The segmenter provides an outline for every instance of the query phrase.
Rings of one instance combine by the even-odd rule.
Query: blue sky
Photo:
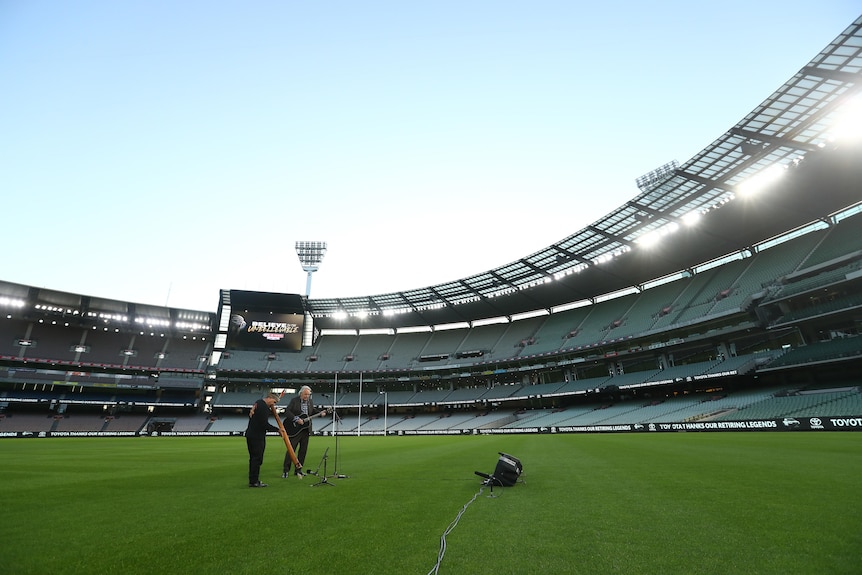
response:
[[[221,1],[0,1],[0,188],[3,200],[1,280],[127,301],[215,312],[220,288],[304,293],[306,278],[294,251],[295,241],[328,241],[328,253],[312,281],[312,298],[371,295],[447,282],[503,265],[572,234],[638,194],[634,179],[671,160],[686,161],[751,111],[860,15],[855,1],[605,2],[363,2]]]

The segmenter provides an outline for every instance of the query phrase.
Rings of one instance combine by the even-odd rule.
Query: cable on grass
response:
[[[483,492],[486,486],[483,483],[479,490],[461,509],[453,521],[449,525],[442,535],[440,541],[440,547],[438,553],[437,561],[435,565],[428,573],[428,575],[436,575],[439,571],[440,566],[447,547],[446,540],[446,536],[456,527],[462,516],[467,509],[469,505],[473,503]]]

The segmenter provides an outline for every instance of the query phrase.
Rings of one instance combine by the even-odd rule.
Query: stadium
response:
[[[317,402],[341,415],[314,425],[313,460],[325,446],[345,454],[347,463],[368,473],[357,454],[397,477],[388,487],[401,494],[404,507],[453,493],[448,483],[423,492],[441,459],[472,445],[458,462],[463,479],[494,464],[498,450],[516,454],[524,461],[524,481],[499,496],[508,513],[532,513],[526,505],[543,504],[519,494],[569,490],[570,483],[539,457],[541,440],[575,442],[580,458],[600,466],[601,451],[631,440],[647,452],[688,430],[685,441],[729,441],[746,451],[749,442],[768,441],[763,458],[782,451],[781,441],[811,442],[811,454],[821,453],[820,436],[841,437],[848,459],[792,461],[798,445],[783,455],[790,466],[859,472],[861,435],[839,433],[862,430],[862,86],[862,18],[858,19],[748,114],[690,160],[664,165],[638,179],[639,195],[592,224],[535,253],[460,280],[397,293],[327,299],[224,288],[216,312],[153,306],[0,281],[0,433],[3,451],[21,462],[28,450],[51,449],[45,458],[60,458],[65,445],[94,466],[93,442],[137,441],[191,442],[201,453],[230,440],[235,465],[221,473],[242,479],[244,446],[235,442],[247,427],[249,406],[270,391],[292,395],[304,384],[313,388]],[[648,546],[668,543],[662,538],[638,548],[639,562],[619,564],[601,551],[606,530],[585,538],[596,552],[590,564],[578,562],[554,549],[563,534],[579,529],[569,517],[554,536],[528,528],[525,537],[550,558],[509,572],[782,572],[800,563],[795,553],[757,565],[728,563],[749,534],[724,542],[716,531],[705,536],[728,553],[692,561],[653,556]],[[851,573],[860,563],[858,497],[824,513],[845,507],[845,521],[816,514],[817,500],[772,522],[762,547],[775,550],[788,523],[816,521],[825,538],[844,533],[829,551],[813,549],[801,572]],[[378,572],[410,572],[433,563],[433,557],[394,560],[387,545],[370,543],[378,537],[399,537],[398,522],[382,535],[357,523],[349,534],[328,534],[355,552],[335,552],[330,572],[369,572],[354,563],[361,560]],[[466,553],[488,542],[479,526],[460,557],[455,549],[438,566],[442,572],[472,573],[511,553],[505,537],[483,549],[481,560]],[[293,336],[246,342],[230,334],[232,315],[250,317],[291,316]],[[459,483],[450,506],[427,513],[439,535],[474,489]],[[248,571],[227,560],[182,565],[184,571],[266,572],[265,562]],[[125,571],[138,572],[146,564],[170,571],[166,558],[116,559]],[[600,482],[590,487],[576,481],[581,494],[613,492],[626,518],[625,492]],[[51,572],[87,572],[93,564],[72,562],[61,552]],[[199,552],[214,557],[224,536],[216,525]],[[617,533],[606,542],[616,550],[638,539],[635,532]],[[400,533],[411,544],[437,546],[437,539]],[[153,529],[175,534],[166,509]],[[729,531],[737,519],[704,509]],[[836,477],[835,492],[852,493],[851,479]],[[600,525],[605,515],[585,509],[581,520]],[[642,465],[625,470],[633,475],[665,474]],[[321,530],[347,512],[310,521]],[[17,556],[18,573],[41,571]],[[776,488],[786,483],[771,470],[764,481]],[[478,511],[486,522],[501,521],[486,507]],[[678,523],[639,516],[668,530]],[[828,495],[829,481],[805,486]],[[674,485],[675,497],[686,500],[689,487]],[[271,463],[279,438],[274,433],[267,460]],[[317,259],[320,264],[326,244],[313,244]],[[136,543],[117,537],[133,557]],[[670,475],[677,452],[667,454],[666,467]],[[381,442],[396,441],[390,453],[381,453]],[[129,466],[122,448],[110,456]],[[224,508],[241,513],[240,503],[224,502]],[[375,513],[386,513],[386,503],[376,499]],[[719,485],[700,487],[730,497]],[[709,466],[708,449],[696,459]],[[413,461],[410,473],[397,465]],[[319,497],[339,498],[335,489]]]

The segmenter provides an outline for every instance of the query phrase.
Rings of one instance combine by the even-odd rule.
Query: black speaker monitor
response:
[[[511,455],[500,452],[498,452],[500,456],[497,462],[494,473],[490,475],[476,471],[475,474],[485,478],[484,484],[502,486],[506,487],[515,485],[522,472],[523,467],[519,459]]]

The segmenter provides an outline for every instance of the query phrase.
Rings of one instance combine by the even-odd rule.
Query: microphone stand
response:
[[[322,458],[317,467],[314,471],[309,470],[304,472],[307,475],[319,476],[320,467],[324,465],[324,478],[326,474],[325,469],[325,461],[327,457],[328,450],[329,448],[327,447]]]
[[[334,471],[333,477],[340,479],[344,479],[350,477],[346,475],[338,473],[339,459],[339,439],[341,418],[337,412],[336,407],[338,396],[337,397],[338,376],[336,372],[334,380],[334,384],[332,400],[333,426],[333,433],[335,437]]]
[[[474,471],[475,475],[485,478],[485,482],[484,480],[481,484],[490,486],[490,494],[486,497],[493,498],[497,498],[493,491],[494,483],[499,483],[502,487],[502,482],[493,475],[489,475],[478,471]]]
[[[326,469],[327,469],[328,451],[328,447],[324,453],[323,457],[321,461],[323,465],[324,470],[322,478],[316,483],[312,484],[312,486],[327,485],[334,486],[334,484],[329,482],[328,479]],[[313,474],[317,475],[317,471]],[[318,468],[319,471],[319,465]]]
[[[333,408],[333,413],[336,424],[334,432],[335,436],[335,461],[334,472],[333,476],[339,479],[344,479],[350,477],[343,474],[338,474],[339,454],[339,443],[340,427],[341,419],[334,407]]]

